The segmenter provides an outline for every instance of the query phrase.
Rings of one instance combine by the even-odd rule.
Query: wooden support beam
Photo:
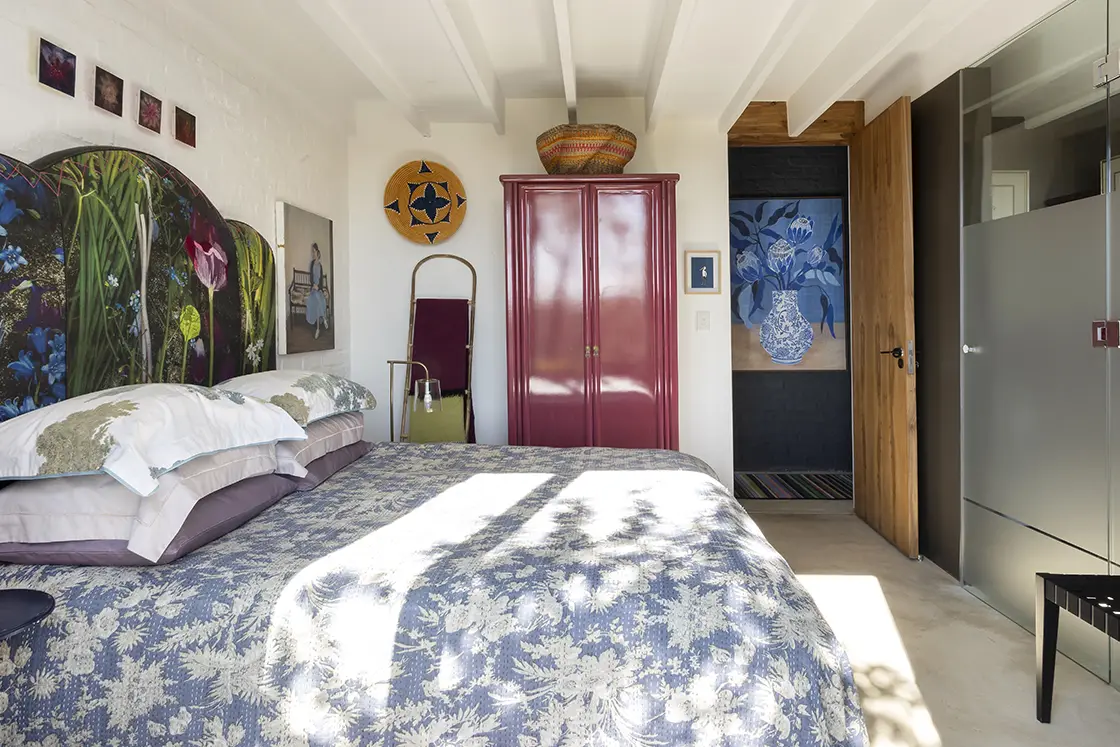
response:
[[[505,100],[483,40],[469,6],[464,0],[428,0],[438,19],[483,109],[498,134],[504,134],[505,120]]]
[[[728,131],[728,146],[783,145],[845,145],[864,125],[864,105],[862,101],[839,101],[834,104],[821,116],[797,137],[790,137],[787,112],[785,102],[752,102]]]

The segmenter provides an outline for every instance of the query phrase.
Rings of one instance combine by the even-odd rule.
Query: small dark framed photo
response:
[[[139,100],[138,123],[143,127],[157,134],[161,132],[162,128],[162,101],[154,96],[145,91],[141,90]]]
[[[193,148],[196,147],[196,117],[192,114],[179,107],[175,107],[175,136],[177,140]]]
[[[119,117],[123,115],[124,83],[123,79],[108,71],[98,66],[95,73],[95,81],[94,102],[96,106]]]
[[[720,274],[720,253],[716,251],[686,251],[685,256],[686,274],[685,281],[685,292],[690,294],[694,293],[705,294],[717,294],[721,293]]]
[[[76,56],[72,53],[55,44],[44,39],[40,39],[38,78],[40,83],[71,97],[75,96],[76,80]]]

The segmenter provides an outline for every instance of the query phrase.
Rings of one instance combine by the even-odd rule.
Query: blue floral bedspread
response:
[[[245,526],[171,565],[151,568],[89,568],[14,566],[0,568],[0,587],[32,587],[53,593],[59,605],[44,623],[0,645],[0,745],[51,745],[451,745],[528,747],[594,745],[865,746],[867,738],[847,657],[807,593],[755,525],[701,462],[671,452],[384,444],[313,492],[292,495]]]

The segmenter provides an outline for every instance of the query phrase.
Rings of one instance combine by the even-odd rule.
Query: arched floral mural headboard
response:
[[[127,384],[151,381],[211,384],[239,374],[275,368],[275,279],[272,250],[262,235],[246,224],[224,220],[204,194],[178,170],[154,156],[124,149],[91,148],[56,153],[29,165],[0,155],[0,420],[73,396]]]

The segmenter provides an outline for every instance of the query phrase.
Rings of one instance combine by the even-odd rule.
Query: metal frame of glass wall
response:
[[[963,229],[961,256],[962,579],[968,589],[1029,630],[1034,630],[1034,573],[1120,573],[1120,484],[1113,465],[1120,464],[1120,413],[1113,413],[1114,393],[1120,394],[1120,350],[1092,346],[1092,321],[1116,318],[1112,300],[1120,288],[1120,239],[1115,187],[1120,186],[1120,158],[1113,163],[1111,142],[1120,136],[1120,99],[1109,102],[1120,82],[1094,88],[1094,61],[1120,48],[1120,0],[1075,0],[962,75]],[[1062,625],[1059,649],[1105,680],[1120,682],[1120,648],[1089,626],[1072,622]]]

